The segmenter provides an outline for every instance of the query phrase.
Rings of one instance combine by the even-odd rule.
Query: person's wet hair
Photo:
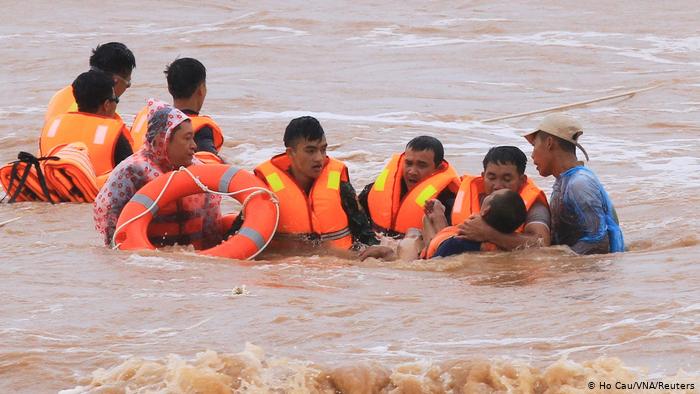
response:
[[[168,90],[174,99],[186,99],[192,96],[202,83],[206,81],[206,67],[200,62],[193,58],[182,58],[174,61],[166,67],[165,73],[168,85]]]
[[[500,146],[496,147],[492,147],[487,153],[483,160],[484,171],[489,163],[500,165],[512,165],[516,166],[517,170],[520,175],[523,175],[525,171],[527,160],[526,155],[518,148],[514,146]]]
[[[121,76],[128,76],[136,66],[134,54],[124,44],[117,42],[110,42],[105,44],[99,45],[93,50],[88,64],[93,68],[112,74],[117,74]]]
[[[407,144],[406,149],[410,149],[414,151],[424,151],[428,150],[434,152],[434,162],[436,167],[440,166],[444,158],[444,149],[442,143],[436,138],[429,136],[419,136],[414,138]]]
[[[490,210],[483,216],[483,220],[492,227],[498,231],[504,233],[512,233],[525,222],[527,215],[527,211],[524,202],[519,194],[510,190],[506,190],[495,195],[490,199]]]
[[[82,73],[72,82],[73,94],[80,112],[91,113],[96,113],[105,100],[114,99],[114,81],[111,76],[101,71],[92,70]]]
[[[296,118],[291,121],[286,128],[283,139],[285,147],[294,147],[300,140],[315,141],[319,141],[324,137],[325,133],[320,123],[316,118],[309,116],[304,116],[302,117]]]

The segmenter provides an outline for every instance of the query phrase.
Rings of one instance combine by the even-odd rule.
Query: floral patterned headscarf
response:
[[[174,169],[167,155],[167,146],[174,129],[175,129],[183,122],[190,118],[181,111],[164,102],[152,98],[147,101],[148,111],[148,130],[146,134],[144,146],[146,155],[160,167],[162,171],[166,172]]]

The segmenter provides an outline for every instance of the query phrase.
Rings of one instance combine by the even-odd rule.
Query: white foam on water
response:
[[[423,354],[410,352],[404,349],[393,349],[388,345],[377,345],[377,346],[365,348],[361,349],[368,355],[373,355],[383,357],[388,357],[413,358],[422,358]],[[326,351],[329,352],[334,353],[336,352],[330,351]]]
[[[609,107],[598,107],[589,109],[589,112],[594,113],[617,113],[621,110],[617,107],[607,106]]]
[[[20,34],[8,34],[4,35],[0,35],[0,40],[3,40],[15,38],[22,37],[22,35]]]
[[[150,291],[142,291],[138,292],[134,292],[131,296],[132,299],[178,299],[189,298],[187,294],[184,293],[174,292]]]
[[[681,308],[681,312],[700,312],[700,303],[696,303],[698,304],[692,304],[687,306],[682,309]]]
[[[235,165],[251,170],[264,161],[277,154],[283,153],[284,149],[283,146],[276,146],[269,144],[262,146],[257,146],[251,143],[244,143],[232,148],[226,148],[224,155],[229,161],[235,163]]]
[[[654,322],[659,321],[664,321],[673,317],[672,315],[668,314],[659,314],[648,318],[634,317],[625,318],[619,321],[603,324],[597,331],[601,332],[606,331],[612,328],[616,328],[620,327],[629,326],[639,327],[646,323]]]
[[[628,49],[630,50],[618,52],[617,55],[633,58],[639,59],[655,63],[666,64],[687,64],[683,62],[678,62],[666,59],[661,58],[655,55],[653,50],[645,49],[647,50],[632,49]]]
[[[361,42],[368,46],[382,46],[412,48],[448,45],[461,44],[504,43],[522,44],[538,46],[557,46],[592,49],[599,51],[608,51],[621,56],[641,59],[647,61],[660,64],[683,64],[700,65],[700,63],[672,60],[663,56],[670,54],[688,54],[700,50],[700,37],[686,37],[681,39],[648,35],[643,37],[631,34],[594,32],[547,31],[530,34],[506,35],[485,34],[474,38],[459,38],[422,36],[411,33],[400,33],[398,24],[385,27],[377,28],[362,36],[351,37],[346,40]],[[639,47],[629,46],[629,43],[640,43],[651,47]],[[448,20],[450,24],[456,20]]]
[[[6,118],[10,115],[14,115],[19,114],[23,115],[26,114],[34,114],[43,113],[46,109],[42,107],[28,106],[18,106],[14,105],[0,108],[0,119]]]
[[[650,35],[638,39],[639,41],[648,42],[660,51],[666,52],[681,53],[685,54],[689,52],[695,52],[700,51],[700,36],[695,36],[679,38],[672,38]]]
[[[14,132],[10,132],[6,134],[1,136],[0,137],[0,141],[7,140],[12,140],[16,138],[17,138],[17,134]],[[0,119],[2,119],[2,117],[0,114]]]
[[[269,26],[261,24],[253,25],[248,27],[249,30],[264,31],[273,31],[277,32],[290,33],[295,36],[305,36],[310,34],[306,31],[299,30],[288,27],[278,26]]]
[[[463,20],[467,21],[484,22],[507,22],[511,21],[510,19],[500,18],[466,18]]]
[[[63,312],[64,308],[64,304],[52,304],[45,308],[29,311],[29,313],[35,314],[42,313],[46,313],[53,314]]]
[[[80,39],[87,38],[106,36],[111,35],[111,33],[88,32],[74,33],[64,32],[50,31],[46,31],[47,36],[57,38],[82,38]]]
[[[673,157],[671,158],[645,160],[641,162],[637,163],[643,170],[663,174],[666,179],[679,180],[686,182],[690,179],[700,179],[700,158],[696,157]],[[692,186],[698,187],[695,185],[689,185]]]
[[[497,129],[499,126],[484,125],[476,121],[457,122],[457,121],[450,122],[435,120],[433,122],[414,118],[421,115],[415,112],[399,112],[385,113],[374,115],[349,115],[326,112],[296,111],[271,112],[263,111],[257,111],[255,112],[246,113],[235,115],[215,115],[216,118],[243,120],[291,119],[297,117],[309,115],[317,118],[321,121],[330,120],[349,122],[370,123],[374,123],[396,125],[405,125],[456,130],[468,130],[475,127],[479,127],[487,129]]]
[[[635,108],[639,111],[649,112],[654,111],[664,113],[677,113],[682,114],[696,112],[700,111],[700,106],[691,106],[691,107],[683,109],[658,108]],[[698,105],[698,103],[694,103],[694,105]],[[681,104],[686,104],[685,102]]]
[[[490,345],[503,346],[536,343],[542,343],[565,342],[572,336],[564,336],[562,337],[525,337],[495,338],[471,339],[456,341],[430,342],[421,342],[416,344],[425,345],[428,347],[435,346],[445,346],[449,347],[456,346],[477,346]]]
[[[509,87],[525,87],[525,85],[519,83],[497,82],[476,81],[474,80],[465,80],[464,83],[480,85],[500,86]],[[564,90],[564,87],[560,89]]]
[[[232,31],[239,30],[243,29],[243,26],[237,26],[225,28],[218,27],[212,26],[203,26],[205,27],[196,28],[188,30],[183,31],[179,34],[186,35],[198,33],[217,32],[221,32],[225,30]]]
[[[510,19],[500,18],[481,18],[474,17],[470,18],[456,18],[442,19],[435,21],[429,24],[432,26],[448,27],[458,25],[463,23],[461,22],[510,22]]]
[[[468,40],[443,37],[427,37],[414,34],[404,34],[394,32],[401,27],[395,25],[377,28],[364,35],[359,37],[352,37],[345,39],[348,41],[356,41],[365,43],[366,46],[374,47],[375,46],[389,46],[409,48],[429,47],[458,44],[469,42]],[[388,41],[385,39],[391,39]]]
[[[184,26],[162,27],[160,25],[152,23],[142,23],[131,25],[124,25],[119,33],[120,36],[139,36],[171,34],[176,35],[189,35],[197,33],[219,32],[240,30],[245,27],[241,24],[236,24],[241,20],[256,14],[256,12],[249,12],[236,17],[224,20],[197,24],[188,24]],[[42,44],[68,39],[88,39],[98,37],[103,37],[112,36],[113,32],[71,32],[49,30],[42,32],[22,33],[0,36],[0,40],[5,39],[20,39],[25,41],[33,38],[35,43]]]
[[[557,46],[592,49],[599,51],[609,51],[617,55],[626,57],[639,59],[658,64],[664,64],[695,65],[698,63],[691,63],[684,61],[674,61],[660,56],[666,53],[663,49],[657,46],[649,48],[641,48],[625,46],[606,45],[590,42],[586,42],[580,39],[598,38],[608,36],[626,36],[618,33],[607,34],[592,32],[581,33],[567,32],[558,32],[543,32],[530,35],[504,36],[498,36],[492,35],[484,36],[472,42],[499,42],[518,43],[539,46]],[[627,37],[621,37],[624,43],[634,42],[636,37],[632,35],[627,35]]]
[[[214,21],[197,24],[187,24],[186,26],[164,27],[159,27],[155,23],[141,24],[130,26],[134,31],[126,31],[126,35],[141,35],[162,34],[173,33],[188,34],[200,32],[220,32],[230,30],[234,31],[243,29],[244,27],[239,21],[254,15],[259,12],[248,12],[238,16],[218,21]]]

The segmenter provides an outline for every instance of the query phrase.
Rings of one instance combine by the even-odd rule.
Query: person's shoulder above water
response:
[[[600,191],[603,187],[595,174],[589,169],[580,165],[579,167],[575,167],[562,174],[561,179],[562,183],[566,189],[566,193],[569,197],[580,198],[585,196],[600,195]]]

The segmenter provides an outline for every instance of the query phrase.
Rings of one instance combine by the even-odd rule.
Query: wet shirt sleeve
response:
[[[343,208],[348,218],[349,226],[353,239],[353,243],[359,243],[367,245],[375,245],[379,243],[371,226],[368,216],[360,207],[356,193],[350,182],[341,182],[340,186],[341,202]],[[368,190],[369,186],[364,189]]]
[[[369,216],[368,200],[368,195],[372,188],[374,184],[375,183],[371,183],[367,185],[366,185],[358,197],[358,200],[361,207],[368,216]]]

